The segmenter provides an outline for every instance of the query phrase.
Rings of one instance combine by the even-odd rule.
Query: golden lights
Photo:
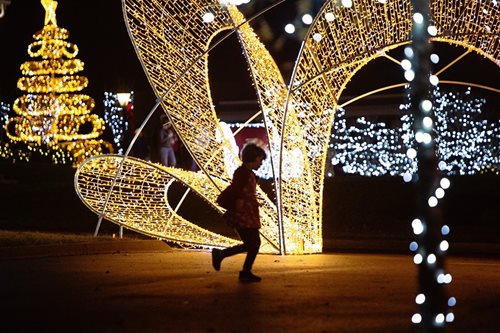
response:
[[[222,4],[217,0],[164,0],[160,1],[124,0],[124,9],[131,38],[150,81],[175,129],[201,169],[199,174],[157,166],[137,159],[125,158],[114,188],[111,184],[122,158],[117,156],[93,157],[80,166],[75,177],[75,187],[82,201],[95,212],[116,223],[152,236],[172,240],[187,246],[205,247],[228,246],[227,242],[204,230],[193,232],[183,219],[177,216],[167,200],[167,180],[172,179],[182,182],[221,212],[222,208],[216,207],[215,196],[231,178],[230,168],[238,159],[218,121],[211,98],[208,77],[207,52],[213,37],[223,31],[235,28],[252,76],[269,140],[277,197],[277,206],[259,189],[262,224],[261,234],[266,241],[264,251],[291,254],[322,252],[322,197],[325,163],[332,121],[342,92],[355,73],[373,59],[384,56],[385,52],[410,42],[411,20],[410,1],[404,0],[380,3],[370,0],[357,0],[347,7],[331,0],[324,4],[305,39],[290,84],[285,83],[273,59],[235,6]],[[498,62],[499,48],[495,47],[496,35],[491,33],[492,26],[498,35],[498,25],[491,24],[491,19],[499,16],[498,10],[488,3],[434,0],[431,4],[437,30],[435,40],[464,46]],[[145,192],[142,184],[152,185]],[[148,207],[154,207],[155,213],[148,211]],[[457,11],[457,7],[469,9]],[[488,14],[474,15],[479,12]]]
[[[104,132],[104,121],[96,115],[90,114],[95,104],[94,100],[89,96],[78,93],[88,85],[88,80],[85,76],[73,75],[83,70],[84,64],[81,60],[75,58],[78,53],[78,46],[65,40],[69,38],[68,30],[57,27],[55,11],[57,5],[57,1],[41,0],[46,12],[45,25],[42,30],[34,34],[35,41],[28,46],[28,53],[33,60],[25,62],[21,66],[22,77],[18,80],[17,87],[26,93],[14,101],[13,109],[18,116],[10,118],[5,126],[8,138],[14,142],[24,142],[30,145],[30,150],[34,149],[33,145],[40,145],[37,150],[43,151],[43,145],[50,151],[55,162],[67,162],[68,153],[75,167],[89,157],[98,154],[113,152],[112,145],[104,140],[94,140]]]

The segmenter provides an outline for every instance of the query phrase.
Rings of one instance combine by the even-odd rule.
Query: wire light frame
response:
[[[322,252],[322,197],[325,165],[332,121],[339,106],[338,100],[349,81],[359,70],[373,59],[386,56],[388,51],[411,42],[411,6],[409,0],[389,0],[384,3],[372,0],[356,0],[349,9],[334,1],[326,2],[316,17],[303,43],[290,83],[285,82],[274,60],[236,7],[217,0],[124,0],[123,5],[127,25],[138,56],[161,105],[185,145],[202,170],[197,173],[177,170],[118,155],[94,157],[81,165],[75,176],[75,187],[80,197],[93,211],[122,226],[157,237],[170,239],[186,245],[205,248],[230,245],[231,241],[199,228],[183,228],[188,222],[177,216],[167,200],[168,181],[174,179],[186,185],[222,213],[223,209],[216,205],[215,197],[231,179],[231,164],[238,163],[239,159],[231,147],[230,140],[221,128],[212,102],[208,77],[208,54],[212,40],[218,34],[236,33],[249,67],[269,140],[276,191],[276,205],[259,189],[258,199],[261,203],[262,236],[266,239],[261,251],[288,254],[317,253]],[[434,40],[462,46],[499,64],[498,9],[491,1],[445,1],[431,1],[432,22],[438,30]],[[148,184],[147,195],[139,189],[120,190],[125,183]]]

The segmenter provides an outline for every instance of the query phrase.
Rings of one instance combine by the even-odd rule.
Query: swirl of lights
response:
[[[50,60],[34,61],[30,61],[26,62],[21,65],[21,71],[23,75],[27,75],[31,76],[35,75],[58,74],[73,74],[78,72],[83,71],[83,67],[84,63],[78,59],[48,59]]]
[[[95,107],[95,100],[89,96],[82,94],[72,95],[74,94],[59,94],[57,98],[47,94],[26,94],[16,99],[13,106],[14,111],[18,114],[24,114],[27,110],[30,116],[49,116],[54,114],[54,110],[57,110],[58,114],[63,115],[75,115],[75,116],[87,114]],[[63,99],[64,103],[58,101]]]

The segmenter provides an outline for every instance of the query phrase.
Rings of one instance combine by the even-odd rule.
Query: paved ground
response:
[[[213,271],[210,265],[210,254],[206,252],[172,250],[156,242],[140,250],[136,249],[104,254],[87,251],[86,255],[36,257],[27,255],[0,259],[0,315],[2,332],[302,332],[414,332],[410,318],[415,309],[414,300],[416,287],[415,278],[416,268],[408,255],[356,254],[328,254],[301,256],[282,256],[261,255],[256,259],[255,272],[263,277],[262,283],[246,285],[238,283],[237,276],[243,256],[226,259],[220,272]],[[500,259],[458,258],[448,259],[449,270],[454,276],[449,292],[457,298],[455,332],[498,332],[497,320],[500,314]]]

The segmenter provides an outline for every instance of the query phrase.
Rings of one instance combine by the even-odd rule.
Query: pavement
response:
[[[4,248],[0,264],[0,316],[2,332],[271,332],[300,332],[371,333],[414,332],[415,328],[409,320],[417,309],[414,301],[417,289],[416,268],[408,254],[347,252],[297,256],[258,255],[253,271],[264,279],[261,283],[243,284],[236,280],[244,258],[240,255],[225,259],[219,272],[213,270],[210,263],[210,252],[173,249],[162,242],[153,240],[128,240],[124,239],[58,246],[38,246],[10,252],[8,257]],[[496,258],[466,257],[450,257],[446,264],[454,277],[449,291],[458,301],[454,311],[456,320],[452,327],[457,332],[472,332],[493,333],[498,331],[497,321],[500,314],[500,260]]]
[[[95,241],[29,246],[5,247],[0,247],[0,258],[25,258],[66,256],[123,253],[152,253],[169,251],[173,250],[166,242],[153,239],[118,238],[101,240],[97,237]],[[381,253],[404,254],[410,255],[409,247],[409,241],[397,239],[324,239],[324,252],[329,253]],[[500,243],[460,242],[450,242],[450,255],[467,256],[495,257],[500,258]]]

